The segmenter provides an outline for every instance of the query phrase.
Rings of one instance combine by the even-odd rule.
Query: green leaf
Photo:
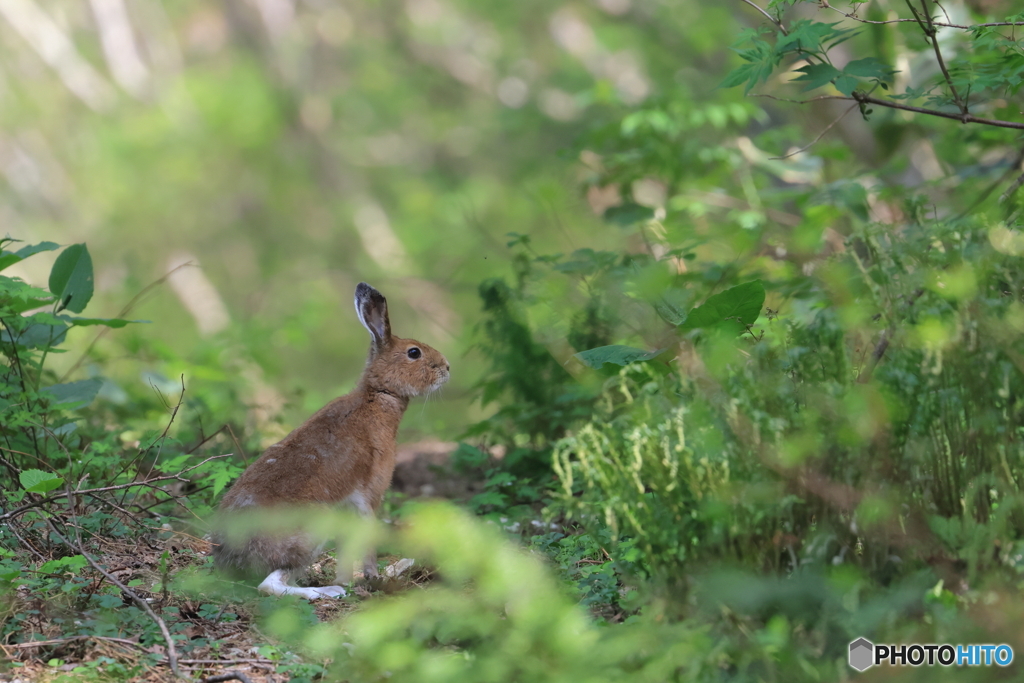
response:
[[[80,555],[74,555],[49,561],[43,564],[39,568],[39,572],[54,574],[61,574],[69,572],[76,573],[85,567],[88,563],[84,556]]]
[[[628,202],[621,205],[608,208],[604,214],[604,220],[622,227],[629,227],[637,223],[651,219],[655,212],[650,208],[632,202]]]
[[[61,310],[65,308],[76,313],[81,313],[93,295],[93,270],[91,258],[85,244],[76,244],[68,247],[59,255],[52,268],[49,279],[49,290],[59,298]]]
[[[767,81],[779,60],[780,56],[772,46],[763,40],[752,38],[750,42],[752,47],[748,50],[737,50],[740,57],[748,63],[739,67],[727,75],[720,87],[731,87],[745,83],[745,93],[748,93],[756,85]]]
[[[887,79],[895,72],[884,63],[873,57],[868,57],[849,62],[843,69],[843,73],[852,76],[867,78]]]
[[[55,324],[35,323],[27,326],[18,333],[13,335],[6,329],[0,330],[0,340],[10,343],[12,342],[20,346],[30,348],[48,348],[60,345],[65,339],[68,327],[62,323]]]
[[[804,83],[804,91],[811,90],[825,85],[841,74],[841,72],[830,64],[824,63],[816,63],[807,65],[797,70],[804,74],[795,81]]]
[[[90,326],[101,325],[115,329],[122,328],[131,323],[148,323],[151,321],[145,320],[128,320],[115,318],[111,319],[95,318],[88,318],[65,316],[59,316],[73,326]]]
[[[209,478],[212,482],[213,487],[211,494],[214,498],[239,474],[233,468],[225,467],[214,468],[213,474]]]
[[[32,493],[46,493],[57,488],[63,484],[64,480],[60,477],[54,474],[40,470],[25,470],[20,473],[19,479],[21,484],[25,491]]]
[[[676,306],[671,302],[665,299],[661,299],[653,302],[653,307],[660,317],[671,325],[678,325],[685,321],[686,317],[685,311]]]
[[[780,53],[787,51],[820,53],[851,37],[854,32],[849,29],[835,29],[839,22],[830,24],[805,20],[798,20],[790,28],[789,35],[780,37],[776,44],[776,51]]]
[[[660,349],[650,352],[640,349],[623,345],[608,345],[576,353],[575,357],[588,366],[595,369],[599,369],[606,363],[611,363],[622,366],[635,362],[650,360],[660,354],[665,349]]]
[[[0,271],[14,264],[19,262],[32,255],[44,251],[51,251],[59,248],[59,244],[52,242],[44,242],[33,245],[28,245],[14,252],[4,251],[0,253]]]
[[[487,491],[476,495],[469,500],[469,505],[474,508],[480,508],[484,506],[491,505],[498,507],[503,507],[507,505],[508,500],[507,496],[499,492],[493,491]]]
[[[663,291],[661,295],[655,298],[652,302],[653,307],[660,317],[671,325],[678,326],[684,322],[692,302],[692,296],[687,290],[676,287],[670,287]],[[684,259],[693,254],[684,254]]]
[[[835,87],[844,95],[848,97],[852,95],[853,91],[855,90],[859,83],[855,77],[843,74],[835,80]]]
[[[15,313],[22,313],[33,308],[39,307],[53,301],[53,297],[49,292],[29,285],[21,280],[0,275],[0,308],[8,308]]]
[[[93,378],[74,382],[54,385],[44,388],[43,391],[52,395],[54,404],[88,404],[92,402],[102,387],[103,379]]]
[[[711,297],[702,305],[692,310],[679,328],[683,331],[699,328],[710,328],[731,320],[747,325],[753,324],[759,316],[765,300],[765,291],[761,280],[755,280],[729,289]]]

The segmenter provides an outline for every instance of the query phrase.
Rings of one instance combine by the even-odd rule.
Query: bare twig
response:
[[[237,451],[241,456],[247,468],[249,464],[249,460],[247,455],[245,451],[234,432],[229,423],[226,426],[237,449]]]
[[[78,551],[92,567],[126,595],[144,612],[155,622],[160,630],[167,647],[167,655],[168,663],[175,676],[179,676],[176,648],[172,637],[163,619],[153,611],[149,604],[115,577],[100,566],[85,549],[82,543],[80,534],[77,528],[77,520],[73,506],[69,504],[68,511],[74,521],[77,545],[73,545],[56,527],[49,519],[45,520],[52,533],[68,547]]]
[[[854,101],[865,104],[871,104],[906,111],[955,120],[964,123],[975,123],[997,127],[1024,130],[1024,123],[983,118],[971,114],[963,115],[959,113],[947,112],[902,104],[893,101],[877,98],[855,90],[851,96],[837,95],[826,95],[800,100],[777,97],[765,94],[751,94],[750,97],[760,97],[798,104],[805,104],[817,101],[828,100]]]
[[[18,533],[17,526],[13,521],[8,523],[6,529],[12,533],[22,546],[27,549],[41,561],[46,562],[49,558],[46,557],[37,549]]]
[[[1024,147],[1022,147],[1005,172],[994,182],[990,186],[980,193],[973,203],[956,216],[953,220],[957,221],[970,214],[988,198],[995,189],[1001,185],[1014,173],[1021,169],[1021,164],[1024,163]],[[1004,202],[1003,196],[1009,197],[1005,191],[998,202]]]
[[[146,647],[135,641],[121,638],[107,637],[92,635],[80,635],[78,636],[71,636],[63,638],[14,644],[5,644],[4,647],[16,649],[30,649],[38,647],[44,647],[63,644],[70,642],[85,640],[99,640],[133,646],[142,649]]]
[[[765,10],[750,0],[741,0],[755,9],[763,15],[777,27],[784,35],[788,35],[787,29],[775,18]]]
[[[999,198],[999,203],[1003,203],[1007,201],[1011,195],[1013,195],[1024,183],[1024,173],[1021,173],[1016,179]]]
[[[232,454],[222,454],[207,458],[197,464],[170,475],[163,475],[138,482],[72,491],[73,494],[88,494],[125,489],[138,486],[156,488],[153,484],[162,481],[175,480],[190,483],[189,479],[184,478],[183,475],[204,465],[213,460],[227,457]],[[0,522],[19,515],[25,511],[69,496],[68,491],[53,494],[0,515]]]
[[[890,326],[883,330],[874,349],[868,366],[863,369],[857,379],[857,383],[865,383],[870,381],[874,370],[883,357],[887,350],[896,331],[895,323],[891,323]],[[924,289],[917,289],[906,300],[905,307],[908,308],[912,306],[920,296],[924,294]]]
[[[170,429],[183,402],[184,396],[186,391],[184,381],[184,374],[180,375],[181,389],[179,398],[163,431],[160,436],[156,441],[160,443],[160,447],[157,451],[156,457],[154,458],[149,470],[145,475],[147,479],[152,473],[157,464],[162,453],[163,440],[165,439]]]
[[[185,390],[184,385],[184,375],[181,376],[182,390],[179,399],[163,432],[147,446],[145,448],[139,447],[138,451],[134,457],[124,463],[114,476],[116,478],[130,469],[156,444],[160,444],[156,457],[152,463],[149,470],[145,475],[146,479],[150,476],[157,463],[162,452],[163,442],[175,418],[183,400]],[[163,394],[151,382],[151,386],[160,399],[164,401],[165,407],[169,407],[164,400]],[[124,504],[124,496],[119,503]]]
[[[851,111],[859,106],[859,103],[854,103],[841,114],[819,133],[810,143],[799,149],[782,156],[768,158],[771,160],[783,160],[801,153],[805,151],[820,141],[825,134],[836,125]]]
[[[159,530],[148,525],[131,512],[117,504],[113,502],[95,494],[86,494],[98,503],[113,508],[127,517],[141,528],[150,531],[155,531]],[[76,494],[83,493],[76,490]]]
[[[827,9],[830,9],[852,20],[865,24],[880,25],[902,23],[916,23],[918,19],[906,18],[902,18],[883,20],[869,20],[858,17],[855,14],[846,12],[829,4],[828,0],[819,0],[820,6]],[[933,22],[933,25],[940,27],[967,30],[990,27],[1017,26],[1024,26],[1024,22],[993,22],[970,25],[964,25],[942,22]]]
[[[240,664],[274,664],[274,660],[256,658],[254,659],[183,659],[179,660],[180,664],[192,665],[213,664],[229,665]]]
[[[976,123],[998,127],[1024,130],[1024,123],[1005,121],[980,117],[970,114],[960,114],[900,104],[892,101],[884,100],[855,91],[851,97],[838,97],[837,99],[853,100],[867,104],[871,104],[918,113],[961,121],[963,123]]]
[[[954,102],[964,118],[969,115],[967,102],[963,100],[956,89],[941,52],[937,37],[937,31],[926,0],[920,0],[923,12],[919,16],[910,0],[906,0],[907,5],[918,21],[922,31],[932,46],[941,71],[953,97]]]

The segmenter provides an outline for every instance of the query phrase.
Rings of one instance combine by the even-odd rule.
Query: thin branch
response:
[[[118,511],[127,517],[141,528],[151,532],[161,530],[158,528],[154,528],[148,525],[131,512],[117,504],[100,496],[93,494],[87,494],[91,498],[100,504],[108,506]],[[76,491],[76,494],[81,493],[81,491]]]
[[[70,492],[74,494],[87,494],[124,489],[139,486],[144,486],[152,488],[154,483],[162,481],[175,480],[191,483],[188,479],[183,478],[183,475],[213,460],[227,457],[232,454],[223,454],[207,458],[197,464],[171,475],[164,475],[143,481],[76,491]],[[69,493],[64,491],[25,505],[0,515],[0,522],[18,515],[27,510],[67,497]]]
[[[763,15],[770,21],[785,35],[789,35],[787,30],[780,21],[773,17],[765,10],[750,0],[741,0],[755,9]]]
[[[880,106],[945,118],[959,121],[963,123],[977,123],[997,127],[1024,130],[1024,122],[1013,122],[979,117],[972,114],[961,114],[905,105],[894,102],[873,97],[855,91],[851,97],[837,97],[837,99],[851,100],[867,104],[874,104]]]
[[[828,0],[819,0],[820,6],[827,9],[830,9],[852,20],[865,24],[880,25],[902,23],[916,23],[917,19],[901,18],[886,20],[869,20],[858,17],[854,14],[846,12],[829,4]],[[973,30],[978,28],[1012,26],[1024,26],[1024,21],[1020,22],[993,22],[970,25],[964,25],[942,22],[932,22],[935,26],[947,28],[954,28],[964,30]]]
[[[212,664],[230,665],[237,664],[274,664],[274,660],[262,659],[182,659],[178,661],[181,664],[193,665]]]
[[[781,98],[764,94],[751,94],[750,97],[760,97],[798,104],[803,104],[825,100],[832,100],[853,101],[933,116],[955,120],[964,123],[975,123],[997,127],[1024,130],[1024,123],[990,119],[969,114],[965,116],[961,114],[917,107],[877,98],[855,91],[852,96],[836,95],[826,95],[800,100]]]
[[[134,466],[152,447],[158,443],[160,444],[156,457],[144,477],[149,478],[158,461],[162,452],[163,442],[176,416],[184,395],[184,375],[181,376],[182,387],[182,391],[178,402],[173,411],[169,421],[161,435],[144,448],[140,447],[133,458],[125,462],[114,476],[114,478],[119,477]],[[163,401],[163,394],[151,383],[151,385],[158,396]],[[120,503],[124,504],[123,496]]]
[[[160,444],[155,457],[152,462],[145,476],[147,479],[151,476],[162,454],[162,448],[166,437],[172,425],[183,402],[184,396],[186,391],[184,381],[184,374],[180,375],[181,391],[179,398],[165,427],[162,433],[156,442]],[[123,496],[121,501],[122,505],[124,501]]]
[[[1006,171],[994,182],[990,186],[980,193],[973,203],[956,216],[952,221],[957,221],[970,214],[988,198],[995,189],[1001,185],[1015,172],[1021,170],[1021,164],[1024,163],[1024,147],[1022,147],[1015,158],[1011,163]],[[1000,203],[1004,201],[1001,196]]]
[[[38,647],[45,647],[53,645],[59,645],[71,642],[85,640],[99,640],[123,644],[145,649],[145,646],[135,641],[121,638],[107,637],[92,635],[80,635],[57,639],[38,641],[33,641],[15,644],[6,644],[2,647],[17,649],[30,649]]]
[[[862,371],[857,379],[857,383],[865,383],[870,381],[875,369],[884,356],[896,331],[896,326],[894,321],[887,328],[883,330],[873,351],[870,362]],[[924,289],[917,289],[908,297],[905,303],[905,308],[909,309],[924,293]]]
[[[74,512],[73,506],[69,505],[68,510],[74,521],[76,532],[77,546],[72,544],[56,527],[49,519],[45,520],[52,533],[68,547],[78,551],[92,567],[126,595],[144,612],[155,622],[160,630],[167,647],[167,655],[168,663],[174,675],[179,676],[176,648],[172,637],[163,619],[153,611],[149,604],[115,577],[100,566],[85,549],[82,543],[80,534],[77,528],[77,518]]]
[[[859,106],[859,103],[854,103],[819,133],[813,141],[801,148],[785,155],[776,157],[769,157],[769,160],[783,160],[804,152],[821,140],[823,136],[837,124],[851,111]]]
[[[7,524],[7,530],[11,532],[23,547],[27,549],[40,560],[45,563],[49,558],[46,557],[31,544],[26,541],[18,532],[16,524],[12,522]]]
[[[1024,172],[1016,178],[1016,179],[999,198],[999,203],[1003,203],[1007,201],[1011,195],[1015,193],[1024,183]]]
[[[931,43],[938,63],[942,73],[949,87],[956,105],[960,110],[963,118],[969,115],[967,102],[962,99],[956,88],[943,58],[937,38],[937,31],[926,0],[921,0],[923,19],[918,21],[926,37]],[[918,17],[910,0],[906,0],[908,6],[917,19]]]

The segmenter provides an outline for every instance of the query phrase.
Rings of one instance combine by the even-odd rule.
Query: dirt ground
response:
[[[146,666],[143,661],[167,655],[163,645],[142,646],[137,635],[125,637],[65,636],[61,622],[47,618],[45,601],[20,589],[9,607],[38,614],[39,620],[31,623],[34,643],[0,644],[0,683],[77,680],[74,668],[103,657],[129,666],[142,664],[142,670],[131,681],[175,681],[167,666]],[[135,592],[148,601],[170,622],[169,607],[175,623],[188,622],[185,632],[193,643],[206,643],[179,657],[180,672],[195,681],[230,679],[220,678],[234,671],[253,683],[282,683],[292,676],[276,672],[279,662],[260,656],[257,643],[267,643],[267,637],[260,633],[244,605],[229,605],[237,620],[226,622],[213,615],[201,613],[201,602],[172,594],[165,595],[138,587]],[[483,489],[478,477],[455,473],[447,466],[456,443],[434,441],[400,445],[391,491],[407,498],[440,498],[464,501]],[[202,563],[209,550],[209,542],[182,533],[169,542],[140,539],[129,544],[111,539],[103,548],[98,560],[124,585],[142,578],[141,585],[153,586],[160,573],[161,555],[170,548],[171,573]],[[323,599],[314,604],[320,620],[332,620],[356,608],[361,600],[429,583],[432,574],[428,568],[414,566],[395,578],[357,585],[352,595],[340,600]],[[305,585],[327,585],[334,582],[334,560],[325,557],[311,567]],[[383,556],[382,561],[394,563],[402,559]],[[105,581],[98,575],[94,577],[97,588]]]

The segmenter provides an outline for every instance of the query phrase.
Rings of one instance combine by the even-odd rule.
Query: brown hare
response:
[[[391,480],[395,463],[397,429],[411,398],[435,391],[449,379],[450,365],[441,353],[419,341],[392,336],[385,296],[364,282],[355,289],[355,312],[372,337],[368,360],[359,383],[352,392],[329,403],[281,441],[267,449],[236,481],[220,503],[220,513],[230,516],[258,510],[349,505],[365,516],[374,515]],[[310,599],[345,596],[342,586],[303,588],[288,584],[290,574],[311,564],[323,545],[305,533],[262,535],[255,533],[243,539],[232,539],[219,529],[213,534],[215,564],[220,568],[238,573],[266,575],[258,589],[273,595],[297,595]],[[364,562],[364,575],[377,576],[376,553],[372,550]],[[338,582],[343,582],[344,572],[339,559]]]

